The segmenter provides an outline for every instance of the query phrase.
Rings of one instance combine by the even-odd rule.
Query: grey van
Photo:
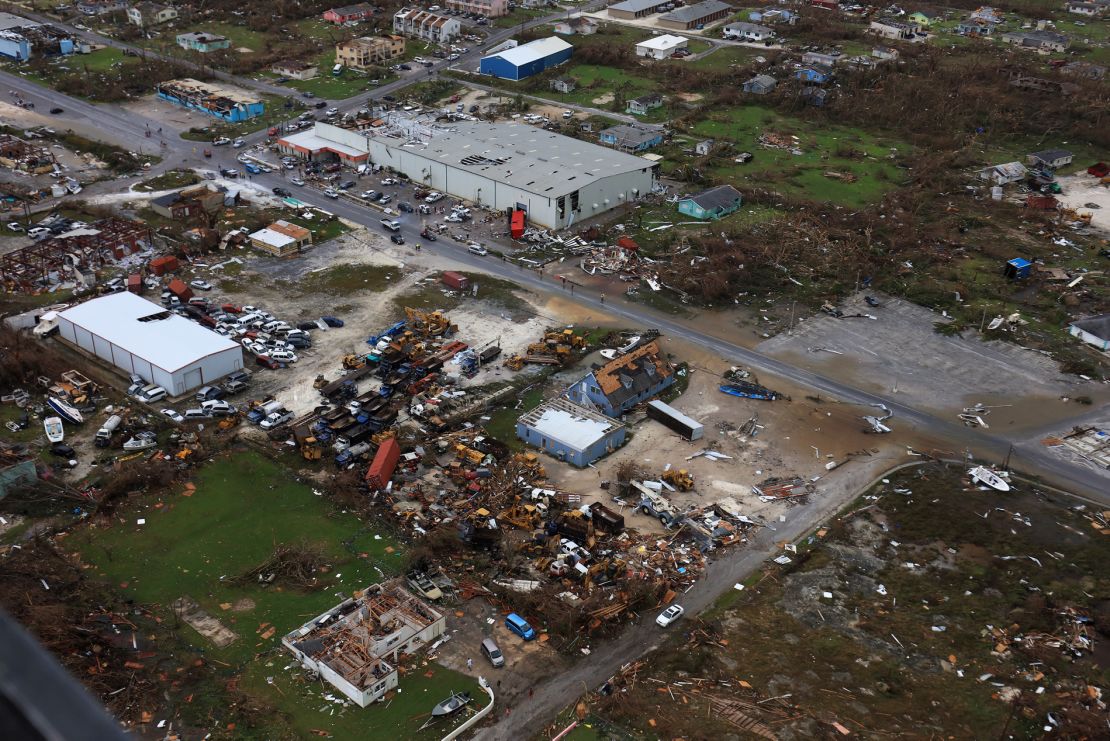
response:
[[[505,659],[500,649],[493,639],[487,638],[481,642],[480,649],[481,653],[487,658],[494,667],[499,668],[505,665]]]

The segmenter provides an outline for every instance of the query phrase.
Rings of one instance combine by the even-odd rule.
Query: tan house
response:
[[[391,35],[378,37],[360,37],[336,44],[336,62],[345,66],[357,69],[362,69],[386,62],[396,57],[403,55],[405,50],[405,40],[402,36]]]
[[[306,80],[314,78],[318,75],[318,66],[308,63],[290,60],[284,60],[274,64],[271,68],[272,72],[280,76],[298,80]]]
[[[267,227],[249,235],[252,245],[256,248],[271,255],[280,257],[296,254],[312,243],[312,235],[308,229],[283,220],[277,220]]]

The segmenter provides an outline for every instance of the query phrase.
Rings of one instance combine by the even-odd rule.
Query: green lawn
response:
[[[517,27],[534,19],[549,15],[552,9],[539,9],[517,8],[506,15],[492,20],[491,25],[498,28],[508,28]]]
[[[149,605],[165,619],[173,621],[170,603],[187,594],[240,637],[225,648],[218,648],[184,623],[178,629],[183,638],[208,654],[234,666],[244,663],[260,651],[279,646],[281,636],[338,602],[339,597],[381,580],[378,568],[388,576],[404,568],[402,549],[384,532],[360,522],[354,514],[338,512],[309,486],[295,482],[288,471],[258,454],[240,452],[223,456],[197,470],[194,480],[196,491],[186,498],[179,489],[163,497],[160,508],[148,500],[121,511],[113,526],[83,529],[67,540],[67,546],[94,567],[88,573],[140,603]],[[324,587],[311,593],[278,586],[234,585],[230,580],[266,561],[278,544],[298,544],[304,542],[317,547],[330,558],[329,572],[319,574]],[[237,612],[220,606],[250,599],[254,606]],[[261,639],[259,627],[265,624],[277,628],[272,637]]]
[[[901,156],[908,154],[911,148],[907,143],[879,137],[857,129],[819,124],[781,115],[772,110],[758,106],[748,106],[715,113],[695,125],[686,139],[671,149],[689,148],[701,137],[733,142],[737,151],[751,151],[755,159],[747,164],[734,163],[731,157],[723,156],[711,163],[710,171],[718,179],[752,187],[773,188],[785,193],[819,201],[829,201],[855,206],[872,202],[901,181],[903,176],[890,159],[893,146]],[[785,149],[769,149],[759,146],[758,139],[764,131],[798,136],[797,146],[803,154],[796,155]],[[694,161],[687,155],[673,151],[664,164],[666,172]],[[853,175],[858,179],[851,183],[825,176],[826,171]]]
[[[566,69],[560,76],[568,76],[576,79],[577,87],[573,92],[566,94],[553,91],[549,86],[539,89],[528,89],[523,92],[559,101],[600,108],[608,108],[613,95],[621,89],[626,100],[657,90],[657,84],[651,79],[627,73],[617,68],[595,65],[576,65]],[[512,90],[511,83],[502,80],[502,85],[507,89]]]
[[[543,384],[538,384],[520,397],[520,406],[516,407],[515,403],[501,408],[491,414],[490,419],[484,426],[486,430],[490,435],[514,450],[524,450],[524,443],[516,436],[516,422],[521,415],[537,407],[543,400]]]
[[[719,49],[701,59],[687,63],[696,68],[718,71],[725,70],[734,65],[745,65],[760,54],[759,50],[747,47],[730,47],[719,48]]]

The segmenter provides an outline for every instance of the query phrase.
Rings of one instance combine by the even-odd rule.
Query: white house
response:
[[[1023,180],[1029,174],[1026,168],[1021,162],[1011,162],[985,168],[980,171],[979,175],[981,179],[989,181],[997,185],[1005,185]]]
[[[1110,314],[1105,314],[1073,322],[1069,326],[1069,333],[1074,336],[1104,352],[1110,352]]]
[[[745,22],[737,22],[725,26],[723,29],[723,35],[727,39],[755,42],[763,42],[772,39],[774,35],[774,31],[769,27],[757,24]]]
[[[636,53],[638,57],[645,57],[655,59],[664,59],[670,57],[677,49],[687,49],[688,39],[684,37],[670,34],[663,34],[636,44]]]

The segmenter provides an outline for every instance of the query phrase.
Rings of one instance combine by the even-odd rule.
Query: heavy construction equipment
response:
[[[522,369],[525,361],[523,356],[517,355],[514,354],[503,361],[503,366],[514,371],[518,371]]]
[[[242,421],[242,416],[239,412],[223,417],[219,422],[217,426],[220,431],[225,431],[233,428],[239,425]]]
[[[318,374],[314,380],[313,384],[313,388],[317,390],[324,389],[329,383],[323,374]]]
[[[474,465],[481,465],[486,458],[486,454],[462,444],[455,445],[455,454],[457,459],[466,461]]]
[[[679,491],[691,491],[694,487],[694,477],[685,469],[676,469],[672,468],[662,472],[662,480],[669,484]]]
[[[538,510],[534,505],[521,503],[517,501],[500,512],[498,516],[499,521],[513,526],[523,530],[534,530],[540,527],[542,523],[542,518]]]
[[[527,452],[523,452],[514,454],[511,459],[512,463],[520,467],[522,474],[526,474],[532,481],[538,481],[546,478],[546,472],[538,457],[535,453]]]
[[[404,307],[407,319],[406,326],[416,333],[426,337],[437,337],[452,334],[457,330],[457,326],[451,324],[450,320],[440,311],[425,312],[409,307]]]
[[[366,360],[364,356],[355,354],[346,354],[342,360],[342,367],[346,370],[355,370],[364,367],[366,364]]]
[[[545,342],[553,342],[567,347],[573,349],[585,349],[588,343],[585,337],[576,334],[573,330],[568,328],[561,330],[550,330],[545,333],[544,338]]]
[[[324,450],[324,445],[315,436],[311,436],[304,439],[301,443],[300,448],[300,452],[303,458],[308,461],[316,461],[322,458]]]

